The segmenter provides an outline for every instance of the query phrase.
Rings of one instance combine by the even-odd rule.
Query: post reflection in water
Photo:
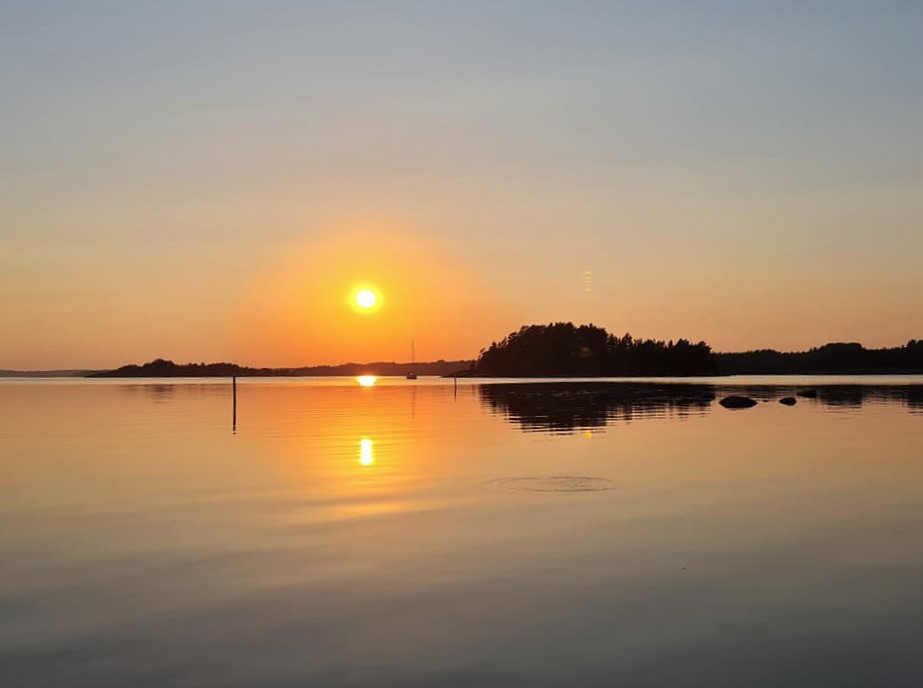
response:
[[[371,439],[367,438],[360,439],[360,454],[359,463],[363,466],[370,466],[374,463],[373,448],[373,443]]]

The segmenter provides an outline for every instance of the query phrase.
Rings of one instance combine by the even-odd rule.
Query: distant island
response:
[[[469,370],[474,362],[461,360],[451,361],[440,360],[432,362],[404,363],[391,362],[353,363],[307,367],[281,368],[261,368],[247,367],[227,362],[178,364],[166,359],[157,359],[142,365],[126,365],[114,370],[93,372],[85,376],[96,378],[165,377],[296,377],[319,376],[354,376],[366,374],[383,375],[405,375],[412,370],[419,375],[444,376],[461,370]]]
[[[86,377],[102,371],[97,370],[79,369],[37,370],[5,370],[0,370],[0,378],[52,378],[75,377]]]
[[[178,364],[161,358],[141,365],[128,365],[109,371],[86,371],[86,377],[104,378],[159,377],[284,377],[380,375],[401,376],[413,371],[424,376],[495,377],[603,377],[714,376],[754,374],[923,374],[923,340],[911,339],[904,346],[868,350],[858,343],[830,343],[801,352],[784,352],[768,349],[731,353],[714,352],[705,341],[693,343],[685,339],[667,341],[634,338],[631,334],[614,335],[597,326],[558,322],[545,325],[524,326],[482,350],[476,360],[442,360],[418,363],[380,362],[282,368],[248,367],[226,362]]]

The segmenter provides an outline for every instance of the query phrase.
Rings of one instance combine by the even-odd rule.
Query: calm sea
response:
[[[366,387],[352,379],[240,380],[235,430],[228,380],[76,380],[0,382],[0,684],[11,687],[212,686],[412,687],[419,686],[920,687],[923,676],[923,379],[897,378],[761,378],[640,382],[613,387],[577,382],[538,383],[381,379]],[[751,409],[725,410],[716,400],[734,391],[761,401]],[[776,400],[808,386],[819,393],[788,408]]]

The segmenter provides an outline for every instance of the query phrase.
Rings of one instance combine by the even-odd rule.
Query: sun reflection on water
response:
[[[369,466],[374,463],[373,448],[373,443],[371,439],[367,438],[360,439],[360,454],[359,463],[363,466]]]

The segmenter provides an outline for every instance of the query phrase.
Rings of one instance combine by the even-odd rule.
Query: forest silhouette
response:
[[[767,349],[735,353],[715,353],[704,341],[636,339],[629,333],[619,337],[593,325],[575,325],[568,322],[524,326],[481,351],[474,367],[475,374],[486,376],[532,377],[547,376],[620,376],[770,374],[923,373],[923,340],[910,340],[905,346],[885,349],[866,349],[859,343],[831,343],[803,352],[785,353]]]
[[[716,372],[716,359],[709,346],[703,341],[693,344],[685,339],[667,342],[648,339],[635,339],[629,334],[619,337],[608,333],[605,329],[590,325],[576,326],[569,322],[525,326],[481,351],[475,367],[478,374],[493,376],[609,376],[636,375],[703,375]]]

